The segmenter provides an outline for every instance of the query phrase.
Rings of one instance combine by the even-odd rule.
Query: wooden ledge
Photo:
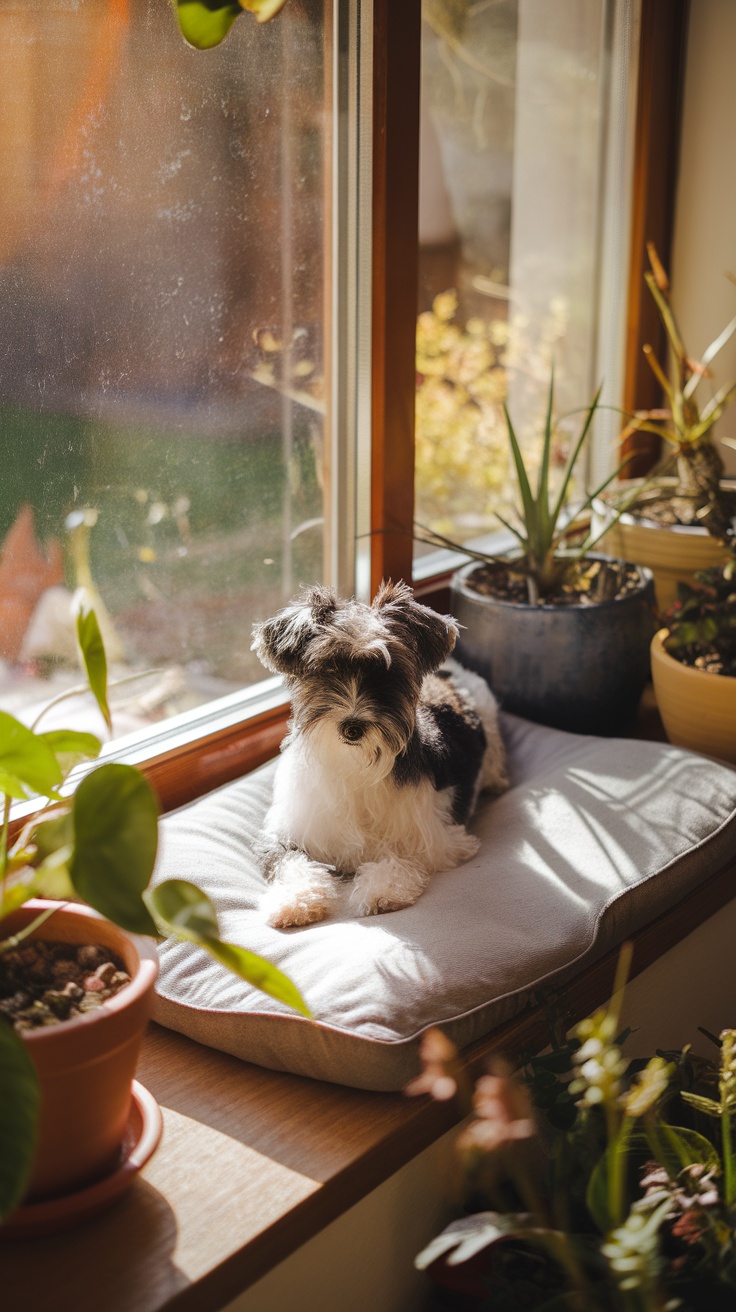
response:
[[[145,1042],[138,1075],[163,1108],[165,1128],[162,1144],[128,1194],[95,1220],[60,1235],[0,1245],[0,1282],[6,1306],[16,1312],[35,1312],[51,1303],[58,1312],[121,1312],[216,1312],[451,1127],[458,1114],[453,1106],[391,1094],[363,1092],[256,1068],[152,1024]],[[635,936],[632,974],[645,968],[734,897],[736,862],[732,862]],[[542,1048],[547,1040],[548,1026],[543,1007],[537,1004],[465,1053],[464,1065],[475,1073],[495,1050],[517,1055]],[[554,1004],[570,1024],[582,1017],[609,997],[618,951],[610,952],[556,992]]]

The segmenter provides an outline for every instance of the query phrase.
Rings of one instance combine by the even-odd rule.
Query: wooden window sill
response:
[[[0,1244],[0,1278],[7,1306],[17,1312],[33,1312],[48,1305],[51,1279],[55,1312],[116,1312],[217,1312],[450,1128],[458,1115],[454,1106],[392,1094],[364,1092],[259,1069],[152,1025],[146,1039],[137,1075],[164,1109],[164,1135],[161,1145],[127,1195],[92,1221],[60,1235]],[[730,863],[675,907],[643,929],[635,938],[632,974],[640,972],[732,898],[736,863]],[[492,1052],[525,1053],[545,1045],[548,1023],[543,1007],[537,1004],[466,1052],[463,1065],[473,1073],[482,1068]],[[614,951],[580,973],[551,999],[571,1024],[609,997],[618,953]]]

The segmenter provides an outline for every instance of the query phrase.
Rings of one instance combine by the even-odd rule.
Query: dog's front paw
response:
[[[311,860],[305,853],[294,849],[286,851],[274,871],[273,882],[262,897],[260,908],[261,914],[269,925],[276,928],[287,928],[307,925],[318,922],[326,917],[338,891],[331,869],[325,865]]]
[[[426,874],[408,864],[393,858],[389,858],[376,862],[368,862],[360,866],[356,874],[349,900],[350,910],[358,916],[367,916],[401,909],[414,904],[426,886]]]
[[[270,926],[281,929],[302,926],[315,923],[326,918],[328,911],[328,907],[321,902],[298,898],[281,900],[275,897],[271,899],[268,894],[263,899],[262,910],[266,921]]]

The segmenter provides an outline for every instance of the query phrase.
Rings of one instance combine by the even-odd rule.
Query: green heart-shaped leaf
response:
[[[0,711],[0,790],[15,798],[24,799],[35,794],[53,797],[58,784],[62,782],[62,773],[54,753],[42,735],[37,735],[10,714]]]
[[[242,12],[240,4],[226,0],[225,4],[217,0],[177,0],[176,12],[181,32],[185,40],[194,47],[201,50],[209,49],[221,43],[236,19]]]
[[[91,906],[112,921],[130,932],[156,935],[156,926],[141,896],[149,883],[155,862],[158,838],[158,805],[152,789],[143,775],[133,767],[112,762],[92,771],[77,788],[72,809],[74,832],[74,855],[69,869],[76,892]]]
[[[148,892],[146,900],[154,916],[164,932],[199,943],[204,937],[217,937],[219,933],[216,911],[209,897],[192,882],[178,879],[169,879],[158,884]]]
[[[68,848],[72,846],[74,837],[74,832],[70,809],[64,809],[51,814],[49,818],[33,826],[28,841],[32,843],[35,850],[35,863],[39,864],[62,848]]]
[[[75,896],[75,890],[70,878],[69,865],[72,854],[72,847],[65,847],[58,850],[41,863],[36,870],[32,888],[33,896],[60,901],[72,900]]]
[[[111,718],[107,700],[107,661],[104,645],[95,611],[91,609],[85,612],[80,611],[77,616],[77,638],[81,652],[90,688],[96,700],[108,728],[112,728]]]
[[[35,895],[35,871],[28,867],[20,877],[18,882],[6,887],[0,899],[0,921]]]
[[[157,885],[147,893],[146,900],[162,932],[191,941],[203,948],[228,969],[261,991],[288,1005],[309,1018],[310,1013],[296,986],[279,970],[259,955],[239,946],[224,942],[219,938],[216,912],[207,895],[191,882],[182,880],[167,880]]]
[[[47,744],[54,754],[64,776],[76,765],[86,760],[96,759],[99,755],[102,743],[94,734],[64,729],[49,731],[39,735]]]
[[[0,1020],[0,1068],[2,1075],[0,1082],[0,1222],[21,1202],[31,1167],[36,1140],[40,1095],[36,1072],[23,1042],[10,1025]]]

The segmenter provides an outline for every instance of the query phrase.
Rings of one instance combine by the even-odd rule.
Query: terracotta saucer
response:
[[[19,1207],[0,1228],[0,1238],[7,1239],[50,1234],[76,1224],[101,1210],[116,1199],[130,1187],[139,1171],[151,1157],[161,1138],[163,1123],[161,1111],[152,1094],[139,1082],[133,1081],[131,1109],[125,1136],[121,1148],[120,1163],[115,1170],[101,1180],[72,1194]]]

